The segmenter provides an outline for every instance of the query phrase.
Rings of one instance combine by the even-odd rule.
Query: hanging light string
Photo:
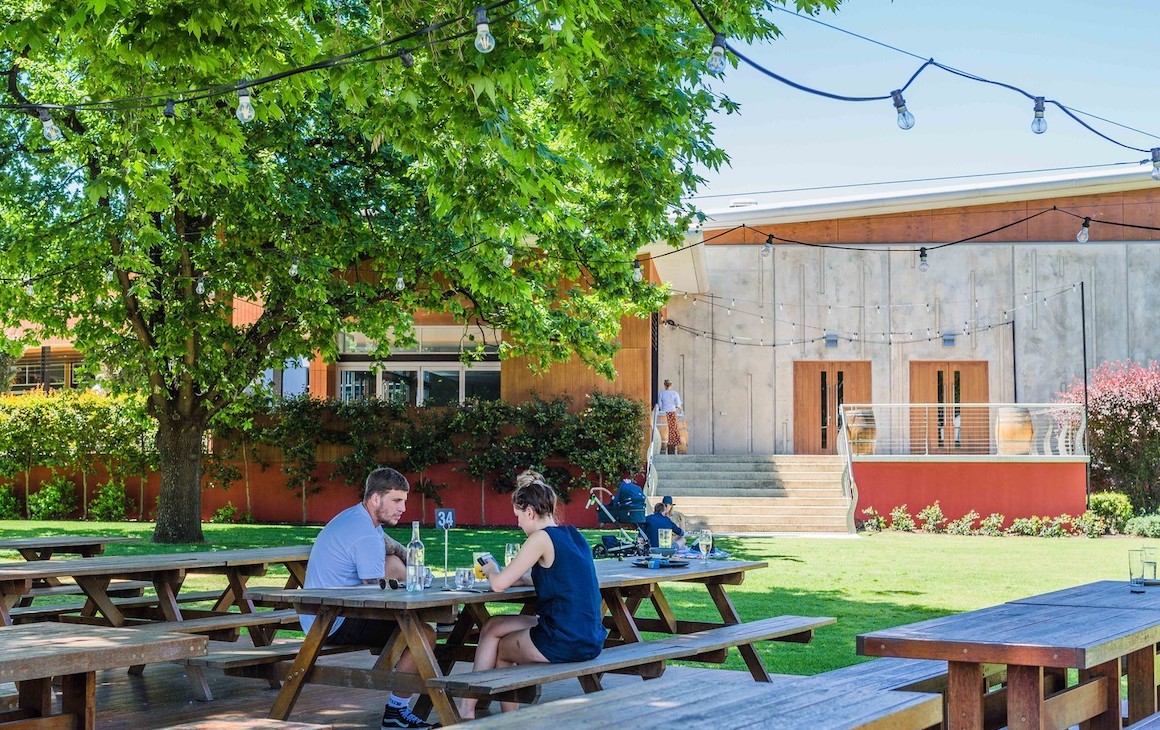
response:
[[[1040,304],[1048,304],[1050,300],[1077,289],[1078,283],[1072,283],[1059,287],[1022,293],[1023,302],[1004,307],[998,312],[982,315],[978,314],[979,302],[1000,299],[1014,299],[1020,295],[1004,295],[961,302],[957,304],[967,304],[971,313],[962,319],[945,315],[946,302],[939,302],[940,319],[964,323],[963,331],[982,331],[992,326],[1001,326],[1009,323],[1016,312]],[[736,315],[757,318],[763,323],[767,318],[774,324],[787,325],[797,332],[798,328],[832,334],[836,331],[834,327],[810,324],[803,321],[782,319],[774,315],[738,309],[734,299],[727,305],[718,301],[725,297],[714,297],[703,299],[711,308],[726,310],[726,316]],[[855,342],[860,338],[869,338],[901,334],[914,336],[914,332],[863,332],[850,330],[848,334],[838,336]],[[819,305],[800,305],[804,307],[826,308],[828,314],[832,314],[833,309],[858,311],[868,313],[877,308],[872,305]],[[924,327],[928,334],[928,339],[942,335],[946,330],[933,325]],[[931,304],[897,305],[909,308],[925,306],[928,313],[932,311]],[[693,306],[697,305],[699,294],[692,298]]]
[[[0,104],[0,110],[17,111],[40,114],[42,110],[115,112],[140,109],[159,108],[171,109],[177,104],[185,104],[225,95],[234,94],[304,73],[362,63],[369,63],[398,58],[406,62],[406,57],[416,51],[478,34],[478,14],[474,10],[470,16],[459,16],[398,35],[386,40],[339,55],[265,76],[226,84],[209,85],[176,92],[91,101],[83,101],[58,104],[25,102]],[[518,0],[499,0],[490,5],[480,6],[486,13],[510,5],[516,5],[514,10],[492,19],[491,23],[512,18],[529,3]],[[470,23],[470,29],[447,36],[433,37],[437,32],[466,21]],[[397,46],[417,38],[425,40],[389,53],[363,58],[368,54],[392,46]]]
[[[708,30],[714,35],[713,48],[715,54],[720,47],[730,52],[740,61],[764,75],[797,90],[814,95],[839,101],[858,103],[891,100],[897,112],[898,124],[902,129],[910,129],[914,124],[914,117],[907,107],[903,94],[926,69],[934,67],[961,78],[999,87],[1015,92],[1034,102],[1036,112],[1041,112],[1043,104],[1049,104],[1057,108],[1086,130],[1115,145],[1136,152],[1149,153],[1158,148],[1141,148],[1120,141],[1100,131],[1078,116],[1077,112],[1059,101],[1045,98],[1008,83],[987,78],[940,63],[933,58],[927,58],[903,85],[887,94],[864,96],[855,96],[832,93],[793,81],[769,69],[748,57],[730,44],[726,35],[711,22],[697,0],[690,0]],[[710,71],[718,73],[724,70],[724,58],[716,65],[717,71],[711,66]],[[899,49],[879,43],[893,50],[904,52]],[[1159,139],[1156,135],[1140,132],[1151,137]],[[908,52],[903,53],[920,58]],[[710,63],[714,63],[712,53]],[[1146,159],[1141,164],[1151,161]]]
[[[770,302],[709,293],[696,293],[673,289],[672,296],[680,296],[686,300],[691,298],[700,301],[722,302],[729,300],[734,311],[741,311],[736,308],[735,303],[752,304],[762,307],[776,307],[780,310],[786,307],[805,309],[839,309],[861,311],[879,311],[884,309],[890,311],[923,308],[931,310],[932,302],[871,305],[818,304],[785,302]],[[938,300],[937,304],[941,307],[960,305],[971,305],[977,308],[979,304],[1006,299],[1012,296],[1004,294],[968,299]],[[1053,288],[1025,291],[1019,294],[1025,301],[1033,297],[1038,298],[1042,295],[1054,295],[1058,289]],[[758,312],[755,316],[766,316]],[[1074,285],[1067,285],[1068,289]]]
[[[944,336],[967,336],[1012,325],[1015,321],[1014,313],[1031,305],[1026,303],[1003,311],[1004,321],[992,322],[983,319],[965,320],[962,327],[957,330],[926,328],[927,336],[916,336],[913,330],[902,332],[871,332],[863,333],[802,325],[801,327],[823,332],[819,337],[793,338],[789,340],[770,339],[768,345],[764,339],[735,334],[721,335],[709,330],[703,330],[679,323],[672,319],[666,319],[665,324],[679,330],[714,341],[739,346],[773,347],[805,344],[829,339],[890,345],[928,342],[940,339]],[[1077,290],[1078,284],[1070,284],[1033,302],[1048,305],[1051,300]],[[911,339],[896,339],[896,336],[904,336]]]

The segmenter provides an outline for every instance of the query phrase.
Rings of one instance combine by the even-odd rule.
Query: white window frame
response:
[[[480,372],[501,372],[500,362],[481,362],[468,365],[458,362],[417,361],[413,362],[388,361],[372,362],[339,362],[338,367],[339,398],[344,400],[341,390],[342,372],[369,372],[374,374],[375,397],[382,398],[385,393],[384,371],[399,372],[415,372],[417,385],[414,405],[423,405],[424,398],[422,385],[423,379],[423,371],[456,371],[460,374],[459,381],[459,404],[465,401],[466,373],[470,370]]]

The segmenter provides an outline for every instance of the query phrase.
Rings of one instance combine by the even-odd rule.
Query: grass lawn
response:
[[[782,614],[837,617],[838,623],[818,631],[813,642],[805,645],[773,643],[759,645],[769,670],[776,673],[814,674],[856,662],[855,636],[860,633],[987,606],[1021,597],[1100,579],[1126,579],[1127,550],[1144,544],[1160,547],[1160,540],[1114,537],[1091,540],[1083,538],[994,538],[915,534],[883,533],[849,538],[721,538],[718,544],[737,558],[768,561],[768,569],[750,572],[745,583],[728,591],[743,620]],[[226,525],[204,524],[205,545],[155,545],[148,542],[154,526],[150,523],[42,522],[0,521],[0,538],[69,534],[127,535],[141,538],[140,542],[109,545],[107,554],[134,554],[310,543],[319,527]],[[487,550],[502,556],[504,543],[523,540],[519,530],[452,530],[449,567],[469,565],[471,550]],[[664,586],[676,614],[683,618],[709,620],[717,616],[701,587]],[[439,574],[443,561],[443,536],[429,528],[423,534],[429,563]],[[193,590],[219,586],[220,577],[192,575],[186,583]],[[285,570],[275,570],[252,584],[278,584],[285,578]],[[390,534],[404,542],[409,539],[409,528],[395,528]],[[741,670],[745,667],[734,651],[726,667]],[[17,552],[0,550],[0,560],[20,560]],[[591,542],[600,531],[585,531]]]

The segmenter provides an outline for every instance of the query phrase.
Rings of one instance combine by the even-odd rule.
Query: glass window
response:
[[[478,398],[482,400],[500,400],[501,396],[500,379],[500,370],[491,370],[469,369],[465,373],[465,398]]]
[[[365,370],[340,370],[339,375],[339,398],[343,401],[360,398],[374,397],[376,380],[375,373]]]
[[[423,369],[423,404],[429,406],[453,405],[460,403],[460,379],[462,374],[462,370],[445,370]]]
[[[388,400],[402,402],[412,405],[417,404],[418,386],[418,371],[412,370],[383,371],[383,397]]]
[[[372,351],[376,345],[375,341],[358,332],[343,332],[338,335],[338,348],[340,353],[345,354],[366,354]]]

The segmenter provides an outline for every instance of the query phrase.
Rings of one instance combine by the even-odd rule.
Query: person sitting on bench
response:
[[[673,540],[672,547],[680,549],[685,548],[684,530],[673,521],[669,516],[673,509],[673,497],[665,495],[662,500],[654,506],[654,513],[646,517],[644,529],[651,546],[655,548],[660,547],[659,540],[659,529],[672,529]]]

